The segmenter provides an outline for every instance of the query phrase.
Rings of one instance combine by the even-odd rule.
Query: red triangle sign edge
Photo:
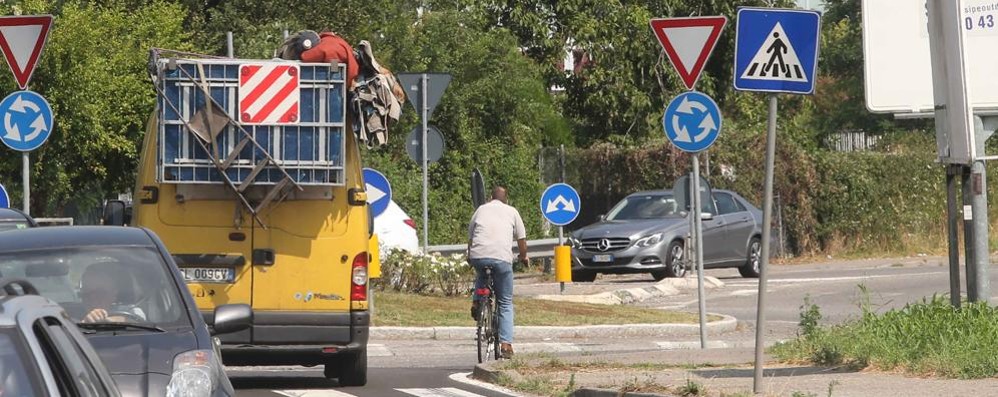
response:
[[[8,65],[21,89],[26,89],[45,45],[52,23],[53,17],[50,15],[33,15],[31,16],[12,16],[0,17],[0,27],[15,26],[27,26],[36,25],[41,26],[41,30],[23,70],[18,65],[10,45],[6,37],[0,31],[0,47],[6,60]]]
[[[722,31],[728,20],[725,16],[707,16],[705,17],[671,18],[651,19],[650,24],[652,30],[668,56],[675,69],[682,79],[684,84],[688,90],[693,90],[706,64],[716,45]],[[713,28],[690,71],[685,69],[674,46],[665,34],[663,29],[670,28],[681,28],[683,27],[709,27]]]

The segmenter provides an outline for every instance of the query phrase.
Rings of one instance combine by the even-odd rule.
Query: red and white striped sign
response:
[[[299,65],[295,63],[281,63],[270,62],[264,63],[242,65],[239,70],[239,114],[240,122],[246,124],[297,124],[299,120],[300,96],[299,78],[300,74]]]

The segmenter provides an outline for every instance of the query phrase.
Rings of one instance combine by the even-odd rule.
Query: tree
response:
[[[155,95],[146,73],[149,47],[191,48],[187,42],[190,36],[182,26],[187,11],[179,5],[157,0],[138,4],[122,1],[106,1],[101,4],[78,1],[29,0],[18,5],[0,4],[0,13],[50,13],[56,16],[48,43],[32,80],[31,88],[45,96],[53,107],[55,125],[48,143],[32,153],[32,211],[46,215],[60,213],[65,204],[72,201],[83,207],[95,205],[107,194],[126,191],[133,185],[138,152],[137,145],[144,133],[145,122],[154,108]],[[0,175],[4,181],[19,181],[20,158],[7,151],[0,163]],[[3,74],[0,86],[12,90],[17,88],[7,72]],[[15,182],[6,184],[18,197],[21,186]]]

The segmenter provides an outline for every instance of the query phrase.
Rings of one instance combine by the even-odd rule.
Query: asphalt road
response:
[[[859,303],[866,301],[873,310],[882,311],[900,307],[933,295],[944,295],[949,293],[948,268],[937,258],[912,258],[900,260],[878,260],[828,263],[812,265],[774,266],[770,273],[767,318],[767,345],[795,335],[801,305],[807,295],[820,308],[825,324],[839,322],[860,314]],[[229,372],[240,396],[390,396],[465,397],[510,395],[457,381],[465,373],[471,372],[475,364],[474,343],[470,335],[467,341],[372,341],[370,383],[361,388],[340,388],[335,381],[323,380],[321,368],[236,368]],[[706,274],[721,279],[726,286],[707,291],[707,311],[735,316],[744,325],[734,332],[709,337],[710,346],[729,347],[744,347],[753,345],[758,285],[757,280],[741,278],[735,269],[708,270]],[[517,340],[517,352],[546,352],[557,355],[594,355],[695,348],[699,346],[696,334],[677,338],[652,338],[605,340]],[[640,302],[640,306],[696,312],[697,308],[696,290]],[[623,289],[653,284],[651,277],[635,276],[603,276],[596,282],[602,284],[619,284]],[[991,268],[991,283],[998,296],[998,268]]]

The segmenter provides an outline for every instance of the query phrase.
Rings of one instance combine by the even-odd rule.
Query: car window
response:
[[[180,299],[179,288],[167,271],[167,267],[156,249],[144,247],[104,247],[64,248],[0,253],[0,273],[7,277],[25,278],[33,284],[42,295],[59,303],[75,322],[123,322],[149,324],[158,326],[189,325],[191,320],[186,316],[186,304]],[[88,319],[87,314],[96,314]]]
[[[0,396],[18,396],[43,395],[37,366],[32,364],[35,360],[29,353],[16,328],[12,327],[0,327]]]
[[[721,215],[745,211],[745,208],[738,203],[730,194],[722,193],[715,193],[714,198],[717,206],[718,214]]]
[[[606,219],[612,221],[651,219],[656,219],[678,215],[680,211],[676,202],[671,195],[651,194],[643,195],[629,196],[618,203],[607,215]]]

